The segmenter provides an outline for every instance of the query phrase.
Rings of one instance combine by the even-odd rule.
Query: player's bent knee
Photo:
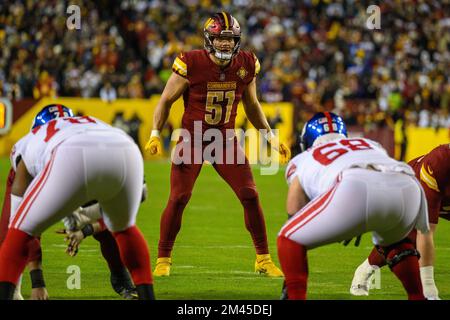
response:
[[[411,241],[407,238],[403,240],[387,247],[383,247],[377,246],[378,251],[386,258],[386,262],[391,269],[396,265],[406,258],[411,256],[415,256],[418,260],[420,257],[420,255]]]
[[[249,201],[254,200],[258,198],[258,193],[255,188],[249,187],[244,187],[239,190],[238,196],[241,201]]]
[[[170,200],[171,202],[175,202],[178,205],[185,205],[189,202],[191,195],[191,193],[183,193],[179,194],[171,195]]]

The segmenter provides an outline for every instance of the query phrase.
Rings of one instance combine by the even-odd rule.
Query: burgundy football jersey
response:
[[[443,218],[450,219],[450,144],[445,144],[437,147],[427,154],[410,161],[409,164],[414,170],[416,175],[425,191],[428,204],[429,216],[430,223],[438,223],[439,214]]]
[[[217,65],[210,59],[206,50],[195,50],[181,53],[175,60],[172,67],[172,71],[189,80],[189,88],[185,91],[183,96],[185,109],[182,120],[182,127],[192,132],[194,128],[194,121],[201,121],[203,130],[210,128],[226,129],[230,128],[234,128],[237,111],[237,107],[247,86],[259,72],[260,65],[258,60],[252,52],[241,51],[235,56],[227,67],[222,68]]]

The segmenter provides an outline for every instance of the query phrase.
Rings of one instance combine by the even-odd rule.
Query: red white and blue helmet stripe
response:
[[[74,115],[73,111],[69,108],[61,104],[51,104],[46,106],[38,113],[34,119],[31,130],[50,121],[56,118],[67,117],[73,117]]]
[[[345,123],[341,117],[331,112],[318,112],[304,125],[300,140],[302,151],[306,150],[312,146],[315,140],[321,136],[332,133],[336,133],[341,134],[347,137],[347,131]]]

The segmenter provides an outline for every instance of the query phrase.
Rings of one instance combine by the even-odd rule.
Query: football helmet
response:
[[[238,22],[232,15],[227,12],[220,12],[216,13],[207,20],[204,25],[204,47],[208,52],[213,53],[216,58],[224,60],[231,60],[233,56],[239,52],[241,41],[241,31],[240,26]],[[232,37],[234,40],[234,46],[231,53],[229,52],[224,52],[213,46],[213,40],[217,37]]]
[[[41,125],[45,124],[51,120],[62,117],[72,117],[74,116],[73,111],[69,108],[63,105],[59,104],[51,104],[46,106],[38,113],[34,119],[31,130]]]
[[[308,121],[306,123],[303,128],[300,139],[300,144],[302,151],[304,151],[311,147],[316,139],[324,135],[332,133],[340,134],[347,137],[347,131],[345,123],[341,117],[331,112],[318,112]]]

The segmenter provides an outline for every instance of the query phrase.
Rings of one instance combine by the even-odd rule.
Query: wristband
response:
[[[88,224],[82,228],[81,231],[83,234],[84,238],[86,238],[88,236],[92,235],[94,233],[94,229],[92,224]]]
[[[30,275],[32,288],[44,288],[45,286],[45,282],[43,277],[43,273],[41,269],[37,269],[30,271]]]
[[[152,130],[151,133],[151,137],[159,137],[160,135],[160,131],[158,130]]]

